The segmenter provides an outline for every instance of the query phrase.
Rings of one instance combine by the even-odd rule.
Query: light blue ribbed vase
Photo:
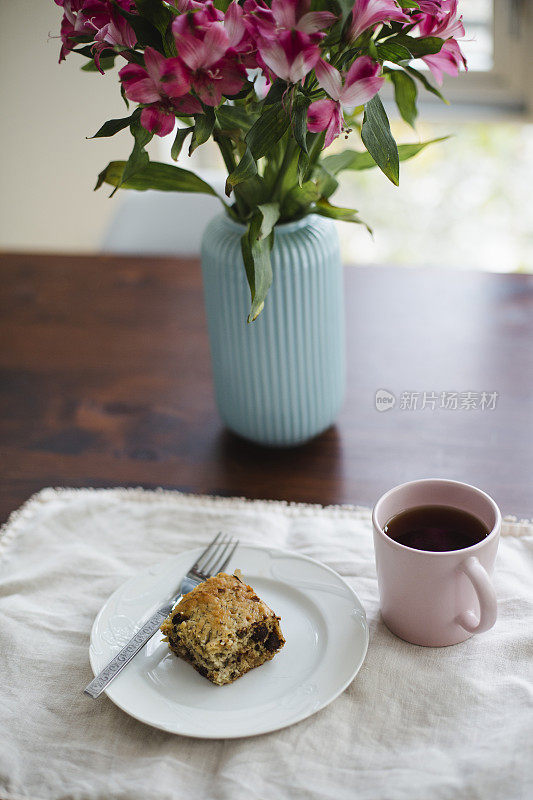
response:
[[[329,427],[335,421],[343,399],[345,383],[345,345],[343,299],[343,276],[337,232],[333,221],[312,214],[296,222],[276,226],[272,256],[273,282],[261,314],[252,324],[246,322],[250,306],[250,293],[242,260],[240,239],[245,229],[223,213],[211,221],[204,234],[202,245],[202,268],[216,401],[222,420],[229,429],[251,441],[270,446],[291,446],[303,443]]]

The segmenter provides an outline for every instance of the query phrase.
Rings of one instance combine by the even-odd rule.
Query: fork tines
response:
[[[198,574],[203,580],[217,573],[223,571],[229,562],[240,541],[230,536],[224,536],[219,532],[200,556],[190,571]]]

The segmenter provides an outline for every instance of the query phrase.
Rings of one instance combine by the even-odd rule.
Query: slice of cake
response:
[[[172,651],[179,657],[187,661],[203,676],[219,686],[230,683],[252,669],[271,659],[285,642],[279,623],[279,617],[257,596],[252,588],[240,579],[239,571],[234,575],[221,573],[206,580],[184,596],[161,626],[161,630]]]

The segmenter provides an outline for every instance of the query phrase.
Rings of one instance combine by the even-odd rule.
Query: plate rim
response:
[[[330,566],[319,560],[293,550],[252,543],[243,543],[241,547],[249,549],[265,551],[310,562],[333,575],[345,586],[362,610],[361,620],[364,633],[364,643],[361,655],[349,676],[336,691],[317,707],[297,714],[290,720],[275,724],[254,732],[211,735],[205,732],[193,733],[175,730],[163,725],[150,722],[128,709],[109,694],[111,685],[104,690],[107,697],[118,708],[132,718],[150,727],[171,734],[193,739],[212,740],[239,739],[263,735],[287,728],[304,720],[326,707],[340,696],[356,677],[364,662],[367,654],[369,643],[369,627],[365,608],[356,592],[344,578]],[[97,625],[105,609],[114,596],[122,590],[125,585],[137,577],[143,575],[149,570],[169,562],[165,561],[159,561],[143,570],[137,572],[125,580],[107,597],[94,618],[90,633],[89,650],[89,661],[93,675],[97,674],[92,655],[93,639],[96,635]],[[174,557],[179,557],[189,554],[193,556],[204,549],[200,546],[176,553]]]

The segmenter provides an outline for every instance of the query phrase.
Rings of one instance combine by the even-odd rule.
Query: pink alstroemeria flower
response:
[[[173,27],[174,33],[189,33],[200,30],[205,32],[214,22],[223,22],[224,18],[223,12],[215,8],[213,0],[202,0],[202,2],[197,2],[197,0],[189,0],[187,11],[193,11],[193,14],[183,13],[175,18]]]
[[[224,16],[224,29],[228,37],[229,46],[232,52],[237,54],[240,62],[246,67],[252,69],[257,68],[256,45],[244,20],[244,10],[237,0],[234,0],[229,6]]]
[[[86,26],[86,20],[82,12],[84,5],[86,5],[86,0],[55,0],[56,4],[63,8],[63,16],[61,24],[60,35],[62,42],[62,46],[60,52],[59,63],[65,60],[67,54],[75,47],[77,43],[72,37],[89,36],[93,35],[93,29]]]
[[[133,48],[137,42],[134,30],[115,8],[111,8],[109,21],[95,33],[95,43],[93,50],[95,63],[100,72],[103,72],[100,66],[100,58],[101,54],[104,50],[116,47]]]
[[[230,40],[221,21],[212,22],[204,32],[196,26],[196,19],[200,14],[194,13],[191,20],[185,20],[188,27],[184,27],[183,18],[179,17],[174,20],[173,31],[179,56],[189,69],[191,83],[202,102],[210,106],[217,106],[221,101],[223,95],[233,95],[239,92],[246,77],[245,68],[233,57],[233,53],[227,55],[230,48]]]
[[[427,65],[434,76],[438,84],[442,86],[443,80],[443,74],[446,73],[455,77],[458,75],[461,63],[466,71],[468,69],[466,59],[460,48],[459,44],[455,39],[451,38],[444,43],[439,53],[425,56],[422,59]]]
[[[258,50],[265,64],[277,77],[290,83],[296,83],[300,81],[313,69],[320,57],[320,50],[318,44],[313,41],[310,36],[299,31],[294,30],[281,32],[276,38],[260,40]]]
[[[265,66],[276,76],[291,83],[296,83],[303,79],[314,66],[320,57],[319,43],[325,35],[322,31],[334,23],[337,17],[330,12],[310,12],[310,0],[272,0],[271,9],[262,1],[246,0],[244,7],[245,15],[244,23],[249,29],[256,42],[261,66]]]
[[[311,34],[319,32],[329,27],[337,20],[337,16],[330,12],[326,11],[322,11],[310,12],[310,0],[272,0],[271,10],[277,30],[297,30],[306,34]]]
[[[205,3],[200,0],[174,0],[174,5],[181,14],[194,10],[201,10],[205,4]]]
[[[316,76],[320,85],[328,94],[329,98],[313,102],[308,108],[308,129],[312,132],[326,131],[324,147],[328,147],[341,132],[344,124],[343,110],[350,112],[357,106],[363,105],[375,95],[383,85],[384,79],[379,73],[381,69],[380,64],[367,56],[362,56],[354,61],[344,78],[344,83],[340,72],[331,65],[321,59],[315,67]]]
[[[240,56],[247,55],[256,49],[248,30],[244,23],[244,12],[237,0],[233,0],[228,7],[225,14],[216,8],[211,0],[204,2],[197,2],[197,0],[181,0],[177,7],[187,5],[189,9],[195,9],[194,16],[182,15],[174,20],[173,31],[175,36],[190,34],[196,37],[200,31],[203,35],[215,23],[221,23],[227,36],[227,50]],[[255,62],[249,66],[256,67]]]
[[[315,34],[331,26],[338,18],[331,12],[324,11],[310,12],[310,0],[272,0],[271,8],[262,0],[246,0],[244,7],[247,23],[255,32],[259,36],[266,38],[274,37],[283,30],[296,30],[306,34]]]
[[[409,22],[410,18],[398,6],[395,0],[356,0],[352,12],[352,18],[348,33],[349,41],[354,41],[365,31],[372,26],[394,20],[405,22]]]
[[[427,14],[419,19],[419,31],[421,37],[433,36],[446,40],[438,53],[421,57],[434,76],[438,84],[442,85],[444,72],[453,76],[458,75],[461,64],[467,69],[467,62],[456,39],[465,36],[465,31],[461,16],[457,18],[457,0],[444,0],[441,4],[441,10],[437,15]]]
[[[65,59],[67,53],[76,46],[76,41],[72,37],[88,37],[95,42],[93,49],[96,65],[100,70],[99,59],[102,51],[107,48],[119,47],[132,48],[136,43],[136,37],[134,31],[109,0],[54,0],[57,4],[63,7],[64,14],[61,26],[61,32],[62,46],[60,54],[60,62]],[[117,0],[117,4],[127,11],[134,13],[135,7],[133,0]]]
[[[165,136],[173,131],[176,113],[188,114],[201,113],[203,109],[197,99],[189,95],[190,81],[186,70],[179,58],[166,58],[151,47],[145,49],[145,68],[137,64],[130,63],[120,70],[119,74],[127,99],[147,105],[142,111],[140,120],[143,127],[159,136]]]
[[[445,13],[448,9],[446,8],[447,4],[447,0],[419,0],[418,4],[420,12],[426,14],[437,16],[442,13]],[[414,13],[417,14],[416,10]]]

